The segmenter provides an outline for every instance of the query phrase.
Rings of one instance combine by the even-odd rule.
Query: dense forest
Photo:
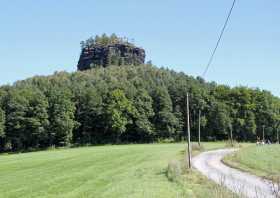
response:
[[[223,140],[228,138],[229,132],[232,128],[234,139],[241,141],[254,141],[257,135],[261,136],[264,125],[267,138],[275,140],[277,130],[279,126],[280,104],[280,99],[274,96],[270,92],[244,87],[238,87],[232,88],[214,83],[208,83],[200,78],[194,78],[183,73],[179,73],[147,64],[138,66],[112,66],[105,68],[97,68],[85,71],[80,71],[72,73],[60,72],[50,76],[37,76],[23,81],[19,81],[11,86],[1,86],[0,91],[0,145],[1,151],[9,151],[38,149],[56,146],[92,144],[121,143],[151,142],[167,140],[172,141],[180,141],[186,137],[185,129],[186,109],[186,93],[190,93],[191,131],[193,140],[197,140],[198,116],[198,111],[201,110],[202,140]]]

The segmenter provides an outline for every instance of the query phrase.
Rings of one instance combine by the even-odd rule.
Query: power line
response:
[[[228,23],[233,10],[236,2],[236,0],[233,0],[233,2],[230,10],[228,14],[225,22],[221,32],[219,36],[218,40],[214,49],[211,55],[207,65],[202,75],[203,79],[204,78],[209,69],[210,66],[213,60],[214,56],[221,41],[223,35]]]

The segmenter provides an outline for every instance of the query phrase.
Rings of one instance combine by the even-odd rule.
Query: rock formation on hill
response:
[[[82,50],[79,61],[77,66],[80,71],[89,69],[97,67],[106,67],[110,65],[115,65],[119,66],[124,65],[140,65],[145,63],[145,50],[141,48],[137,47],[133,44],[128,42],[121,38],[119,38],[114,35],[107,37],[105,34],[101,37],[95,37],[95,39],[89,39],[85,42],[81,42]]]

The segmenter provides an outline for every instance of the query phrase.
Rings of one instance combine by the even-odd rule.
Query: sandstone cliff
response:
[[[80,57],[78,64],[78,70],[85,70],[90,69],[96,67],[106,67],[110,65],[119,65],[117,66],[126,65],[140,65],[145,63],[145,50],[141,48],[136,47],[133,45],[121,43],[115,43],[117,44],[103,45],[99,45],[87,46],[83,48]]]

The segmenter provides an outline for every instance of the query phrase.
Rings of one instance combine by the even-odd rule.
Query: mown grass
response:
[[[251,173],[259,176],[268,178],[272,178],[276,176],[280,176],[280,145],[267,145],[261,146],[251,145],[251,146],[243,148],[234,154],[230,156],[227,156],[224,160],[225,163],[231,166]]]
[[[73,198],[86,197],[96,197],[100,198],[105,197],[115,198],[120,197],[162,197],[166,198],[179,197],[204,197],[216,193],[217,186],[195,171],[184,172],[182,182],[172,181],[167,177],[167,171],[168,163],[173,160],[183,160],[185,144],[151,144],[149,145],[136,145],[104,146],[88,147],[35,152],[31,153],[3,155],[0,156],[0,197],[6,198],[33,197],[61,197]],[[205,149],[214,149],[224,147],[225,143],[203,143]]]

